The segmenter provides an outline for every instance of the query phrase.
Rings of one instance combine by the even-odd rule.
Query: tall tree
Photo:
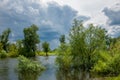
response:
[[[85,28],[82,23],[82,22],[75,20],[74,19],[74,23],[72,28],[70,32],[70,40],[69,38],[70,42],[71,50],[71,54],[73,57],[73,63],[74,67],[76,67],[80,68],[84,70],[90,70],[90,69],[94,64],[96,60],[96,58],[95,60],[97,53],[100,51],[98,50],[105,49],[106,41],[105,39],[106,33],[105,29],[103,29],[97,26],[95,26],[91,24],[90,24],[88,28]]]
[[[9,36],[11,31],[9,27],[7,30],[6,28],[5,32],[4,30],[1,36],[0,34],[0,43],[2,43],[3,47],[3,49],[7,52],[8,52],[7,48],[9,44],[8,42],[9,40]]]
[[[47,54],[50,49],[49,47],[49,43],[45,41],[45,42],[42,43],[42,46],[43,50],[46,54],[47,57],[49,55]]]
[[[24,38],[23,42],[24,50],[25,53],[23,55],[27,57],[30,57],[35,56],[36,47],[36,43],[37,44],[40,42],[39,37],[38,33],[37,35],[38,27],[37,26],[33,24],[34,25],[29,26],[31,27],[25,28],[24,29]]]

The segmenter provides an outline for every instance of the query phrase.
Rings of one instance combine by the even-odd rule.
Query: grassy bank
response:
[[[44,52],[36,52],[36,55],[39,56],[46,56],[46,53]],[[48,56],[53,56],[57,55],[57,52],[48,52],[48,54],[47,52]]]

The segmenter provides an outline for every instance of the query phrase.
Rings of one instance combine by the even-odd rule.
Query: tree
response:
[[[46,54],[46,56],[48,56],[47,52],[50,50],[49,45],[49,43],[45,41],[45,42],[42,43],[42,46],[43,50]]]
[[[7,48],[9,44],[8,41],[10,40],[8,40],[10,32],[12,31],[8,28],[9,29],[5,29],[7,30],[3,31],[2,35],[0,35],[0,43],[2,43],[3,47],[3,49],[7,52],[8,52]]]
[[[65,35],[61,35],[59,39],[60,43],[61,43],[57,50],[58,56],[56,58],[56,62],[59,68],[59,69],[66,70],[70,70],[71,66],[71,62],[72,58],[70,55],[71,54],[70,50],[71,51],[69,44],[65,43]]]
[[[90,24],[88,28],[86,28],[84,27],[82,22],[77,20],[74,20],[73,26],[70,32],[70,39],[69,37],[71,49],[71,54],[73,57],[73,59],[72,59],[74,67],[75,67],[79,68],[83,70],[88,70],[88,72],[95,63],[97,55],[99,52],[99,50],[101,50],[105,49],[106,45],[105,47],[106,43],[105,45],[106,42],[105,37],[106,37],[106,33],[105,29],[103,29],[97,26],[95,26],[91,24]]]
[[[16,45],[17,44],[11,43],[13,44],[10,44],[8,48],[9,52],[8,56],[11,57],[17,57],[18,55],[18,49]]]
[[[3,49],[3,46],[1,42],[0,45],[0,53]]]
[[[60,43],[65,43],[65,35],[61,35],[59,39]]]
[[[72,27],[70,31],[69,38],[70,45],[71,49],[71,56],[73,56],[72,63],[73,63],[73,67],[77,67],[84,68],[85,66],[84,67],[85,59],[84,61],[85,47],[85,40],[84,42],[85,36],[85,31],[84,33],[85,29],[82,24],[82,23],[76,20],[75,19]]]
[[[37,35],[38,27],[37,26],[33,24],[34,25],[29,26],[31,27],[25,28],[24,29],[23,33],[24,31],[24,37],[23,44],[24,48],[23,49],[24,53],[20,53],[27,57],[31,57],[35,56],[36,47],[36,43],[37,44],[40,42],[38,34]]]

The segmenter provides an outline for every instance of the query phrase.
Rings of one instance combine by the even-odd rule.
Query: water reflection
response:
[[[17,61],[14,57],[13,59],[8,58],[6,59],[0,60],[0,80],[17,80],[18,77],[15,70],[16,69]]]
[[[70,71],[59,70],[55,64],[55,62],[56,56],[42,57],[44,56],[37,56],[36,59],[32,59],[35,60],[43,64],[46,68],[46,70],[42,72],[42,73],[38,75],[39,74],[29,73],[19,73],[16,71],[15,70],[17,67],[18,62],[17,59],[13,58],[3,59],[5,60],[0,60],[0,80],[106,80],[103,78],[100,79],[96,78],[91,78],[89,77],[89,73],[80,71],[81,70],[68,70]]]
[[[89,73],[86,72],[82,72],[78,70],[74,70],[70,71],[69,69],[69,71],[63,70],[57,70],[56,74],[57,80],[89,80]]]
[[[56,56],[51,56],[45,57],[47,56],[43,57],[45,56],[39,56],[38,58],[37,56],[37,61],[40,61],[46,68],[47,69],[43,72],[42,73],[39,77],[39,79],[37,80],[56,80],[56,67],[55,62]]]
[[[1,60],[0,63],[0,80],[8,80],[8,60]]]
[[[38,78],[39,74],[31,73],[18,73],[19,77],[18,76],[18,80],[38,80]]]

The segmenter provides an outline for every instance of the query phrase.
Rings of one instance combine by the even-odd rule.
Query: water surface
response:
[[[46,57],[42,56],[38,56],[33,60],[37,60],[38,62],[43,64],[46,68],[47,69],[40,74],[41,75],[33,75],[33,73],[30,77],[29,75],[27,78],[24,79],[25,80],[29,79],[27,80],[104,80],[104,78],[99,79],[97,78],[88,78],[90,77],[89,74],[90,73],[83,72],[77,71],[79,70],[73,71],[68,71],[58,70],[56,65],[55,64],[55,60],[56,56],[52,56]],[[18,62],[16,58],[8,58],[6,59],[0,60],[0,80],[22,80],[24,80],[23,79],[20,78],[21,76],[17,71],[17,66]],[[24,77],[28,75],[23,75],[25,74],[21,75],[24,76]],[[33,76],[33,79],[32,77]]]

